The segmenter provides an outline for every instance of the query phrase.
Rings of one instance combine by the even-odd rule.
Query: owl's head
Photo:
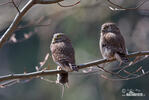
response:
[[[101,28],[101,33],[104,34],[110,32],[117,34],[120,32],[119,28],[117,27],[115,23],[104,23]]]
[[[52,43],[65,42],[69,42],[70,41],[68,37],[63,33],[55,33],[53,36]]]

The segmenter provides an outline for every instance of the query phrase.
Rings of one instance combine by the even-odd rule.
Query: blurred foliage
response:
[[[38,5],[29,10],[27,14],[23,17],[22,22],[18,25],[21,26],[27,25],[30,26],[23,29],[16,30],[14,33],[16,36],[17,40],[23,39],[24,34],[32,33],[33,35],[28,39],[18,42],[14,43],[10,42],[6,43],[0,50],[0,75],[5,75],[11,73],[19,73],[36,71],[34,66],[38,66],[40,61],[42,61],[47,53],[50,52],[49,47],[51,42],[52,34],[56,32],[62,32],[66,34],[70,38],[75,49],[76,56],[76,60],[77,64],[86,63],[86,62],[102,58],[99,50],[98,43],[100,36],[100,26],[105,22],[111,21],[116,23],[120,29],[126,41],[126,44],[129,52],[132,52],[144,50],[149,50],[149,10],[148,2],[147,2],[142,6],[139,9],[127,11],[112,11],[108,8],[110,4],[105,0],[92,0],[94,1],[86,0],[82,0],[80,4],[73,7],[67,8],[60,7],[56,4],[50,5]],[[88,75],[76,74],[70,74],[69,80],[70,82],[70,88],[66,89],[62,100],[115,100],[148,100],[149,92],[148,81],[149,75],[138,79],[126,81],[112,81],[106,80],[102,78],[98,75],[92,74]],[[0,100],[60,100],[61,98],[61,92],[62,88],[58,85],[46,82],[45,80],[36,79],[27,83],[17,84],[4,89],[0,89]],[[1,29],[0,36],[2,36],[5,31],[11,23],[17,12],[15,8],[10,4],[6,5],[0,6],[0,31]],[[138,89],[147,95],[144,97],[126,97],[122,96],[122,89]],[[140,0],[113,0],[113,2],[126,7],[134,7],[138,5]],[[143,66],[143,70],[149,70],[148,66],[149,64],[149,59],[147,59],[135,65],[136,66]],[[55,69],[56,67],[52,60],[51,55],[44,67],[50,66],[50,69]],[[72,0],[67,0],[61,3],[64,5],[68,5],[77,2],[77,0],[71,1]],[[50,25],[42,27],[36,27],[36,24],[46,24],[50,22]],[[48,76],[47,78],[51,80],[56,80],[56,76]],[[27,1],[23,0],[22,1],[20,8],[24,6]],[[6,0],[1,0],[0,3],[8,1]],[[143,9],[148,9],[148,10],[141,10]],[[113,66],[110,63],[109,66]]]

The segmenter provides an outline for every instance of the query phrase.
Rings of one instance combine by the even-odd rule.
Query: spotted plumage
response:
[[[67,72],[73,71],[73,70],[77,71],[78,70],[76,66],[75,65],[75,53],[70,40],[64,33],[55,33],[53,36],[52,42],[50,46],[51,51],[53,60],[59,67],[58,69],[61,69],[66,71],[66,73],[65,73],[58,74],[58,77],[57,77],[59,81],[59,83],[64,84],[68,82],[68,74]]]
[[[119,61],[124,63],[128,62],[128,58],[126,57],[127,53],[125,45],[125,41],[118,27],[113,23],[107,23],[103,24],[101,28],[100,41],[100,50],[103,57],[103,58],[107,59],[111,59],[115,58]]]

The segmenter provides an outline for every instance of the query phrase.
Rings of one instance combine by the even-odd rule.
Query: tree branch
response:
[[[107,0],[110,4],[118,8],[114,8],[110,7],[110,9],[115,10],[135,10],[139,8],[146,2],[148,1],[146,0],[142,1],[142,3],[140,3],[137,7],[131,8],[129,8],[123,7],[119,5],[114,3],[110,0]]]
[[[17,26],[21,20],[22,18],[29,9],[36,4],[48,4],[57,3],[62,1],[64,0],[29,0],[27,4],[20,10],[19,11],[13,21],[9,27],[0,39],[0,49],[12,34],[17,27]]]
[[[34,3],[39,4],[48,4],[57,3],[65,0],[36,0],[36,2]]]
[[[12,3],[19,13],[20,13],[20,10],[19,9],[13,0],[12,1]]]
[[[51,75],[55,75],[59,73],[65,73],[65,71],[61,70],[41,70],[43,71],[38,71],[29,73],[17,74],[9,74],[11,75],[0,76],[0,82],[2,82],[15,79],[28,79],[37,78],[39,77]],[[78,68],[81,69],[93,66],[97,66],[97,65],[110,62],[117,60],[115,59],[110,60],[104,59],[100,59],[102,60],[97,60],[82,64],[78,65]],[[149,51],[143,51],[139,52],[135,52],[128,55],[126,56],[130,58],[138,56],[142,56],[149,55]],[[138,78],[149,73],[148,71],[148,73],[138,76],[136,77]],[[126,80],[128,80],[127,78]]]
[[[29,2],[24,6],[20,12],[21,13],[17,13],[17,14],[13,21],[2,37],[1,36],[0,43],[0,49],[3,45],[8,39],[12,34],[13,32],[16,28],[18,24],[21,20],[24,15],[34,4],[34,1],[36,0],[29,0]]]

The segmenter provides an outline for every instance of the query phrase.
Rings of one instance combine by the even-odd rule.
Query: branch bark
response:
[[[17,26],[21,20],[22,18],[30,8],[36,4],[48,4],[57,3],[62,1],[64,0],[29,0],[27,4],[19,11],[13,21],[9,27],[0,39],[0,49],[12,34],[17,27]]]
[[[21,20],[24,15],[34,4],[35,0],[29,0],[29,2],[24,6],[20,12],[19,14],[19,11],[11,24],[2,37],[1,36],[0,43],[0,49],[3,45],[8,39],[12,34]]]
[[[135,10],[139,8],[144,4],[145,4],[146,1],[147,3],[147,0],[142,1],[138,6],[133,8],[129,8],[123,7],[119,5],[114,3],[110,0],[107,0],[110,4],[118,8],[114,9],[116,8],[113,9],[112,7],[113,10]],[[111,8],[111,7],[110,6],[110,8]]]
[[[2,76],[0,76],[0,82],[11,80],[16,79],[29,79],[36,78],[49,75],[55,75],[59,73],[63,73],[66,71],[60,70],[44,70],[40,71],[28,73],[18,74],[13,74]],[[81,69],[93,66],[97,66],[97,65],[109,62],[112,62],[116,60],[116,59],[109,60],[105,59],[99,59],[101,60],[97,60],[82,64],[78,65],[78,68]],[[143,51],[139,52],[135,52],[128,55],[126,56],[130,58],[134,57],[141,56],[149,55],[149,51]]]
[[[36,0],[36,4],[48,4],[57,3],[65,0]]]

